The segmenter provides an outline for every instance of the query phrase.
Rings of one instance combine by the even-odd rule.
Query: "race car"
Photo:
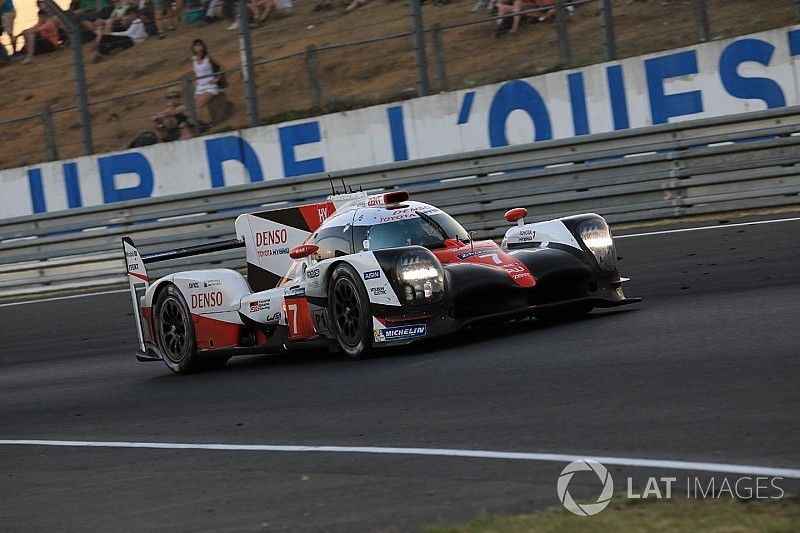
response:
[[[236,239],[172,250],[141,256],[131,238],[122,239],[137,328],[140,361],[163,361],[172,372],[181,373],[223,365],[231,356],[320,347],[358,359],[383,346],[400,345],[457,331],[476,322],[533,317],[544,320],[579,317],[598,307],[614,307],[640,301],[624,297],[613,238],[605,220],[597,214],[583,214],[549,221],[525,224],[526,208],[511,209],[504,216],[512,225],[499,245],[491,240],[476,241],[454,218],[432,205],[410,200],[408,192],[396,190],[380,194],[353,192],[332,195],[322,202],[241,215],[235,220]],[[160,261],[237,248],[246,248],[247,277],[232,269],[193,270],[174,273],[151,282],[145,265]]]

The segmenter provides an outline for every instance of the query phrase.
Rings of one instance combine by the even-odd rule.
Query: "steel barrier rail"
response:
[[[415,198],[438,205],[452,214],[479,237],[499,238],[508,226],[501,216],[510,207],[527,206],[534,221],[585,211],[599,212],[612,223],[634,222],[742,209],[800,204],[800,107],[794,107],[495,149],[331,173],[335,183],[341,178],[349,185],[371,190],[400,187],[410,190]],[[327,174],[245,185],[4,220],[0,220],[0,297],[122,284],[124,267],[119,249],[120,236],[132,235],[143,252],[234,237],[233,220],[241,212],[318,200],[331,193]],[[203,257],[170,261],[170,266],[153,269],[155,276],[184,267],[244,267],[242,250],[232,250]]]

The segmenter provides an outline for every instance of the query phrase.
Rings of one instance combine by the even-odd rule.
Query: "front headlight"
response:
[[[612,237],[608,226],[603,219],[598,217],[586,220],[581,223],[578,228],[578,233],[581,239],[588,249],[592,252],[601,268],[608,271],[615,271],[617,268],[617,263],[616,252]]]
[[[444,289],[444,274],[441,264],[432,254],[419,251],[411,251],[404,254],[397,260],[396,269],[400,290],[401,298],[407,303],[431,303],[441,299]]]

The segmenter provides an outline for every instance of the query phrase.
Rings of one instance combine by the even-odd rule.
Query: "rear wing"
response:
[[[126,265],[126,273],[128,278],[136,322],[140,351],[145,356],[147,352],[144,339],[140,299],[138,291],[145,292],[150,284],[150,278],[145,265],[170,260],[228,250],[243,247],[244,243],[236,239],[225,240],[152,253],[145,255],[140,254],[133,240],[127,236],[122,238],[123,251]]]

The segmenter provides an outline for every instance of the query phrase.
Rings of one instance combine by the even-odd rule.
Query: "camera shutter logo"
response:
[[[605,467],[601,464],[597,462],[589,460],[578,460],[569,464],[562,470],[557,483],[557,492],[559,499],[567,510],[579,516],[591,516],[600,512],[606,508],[610,502],[614,489],[612,477]],[[574,501],[568,490],[568,486],[574,474],[581,471],[592,471],[596,474],[603,485],[601,492],[595,503],[579,504]]]

